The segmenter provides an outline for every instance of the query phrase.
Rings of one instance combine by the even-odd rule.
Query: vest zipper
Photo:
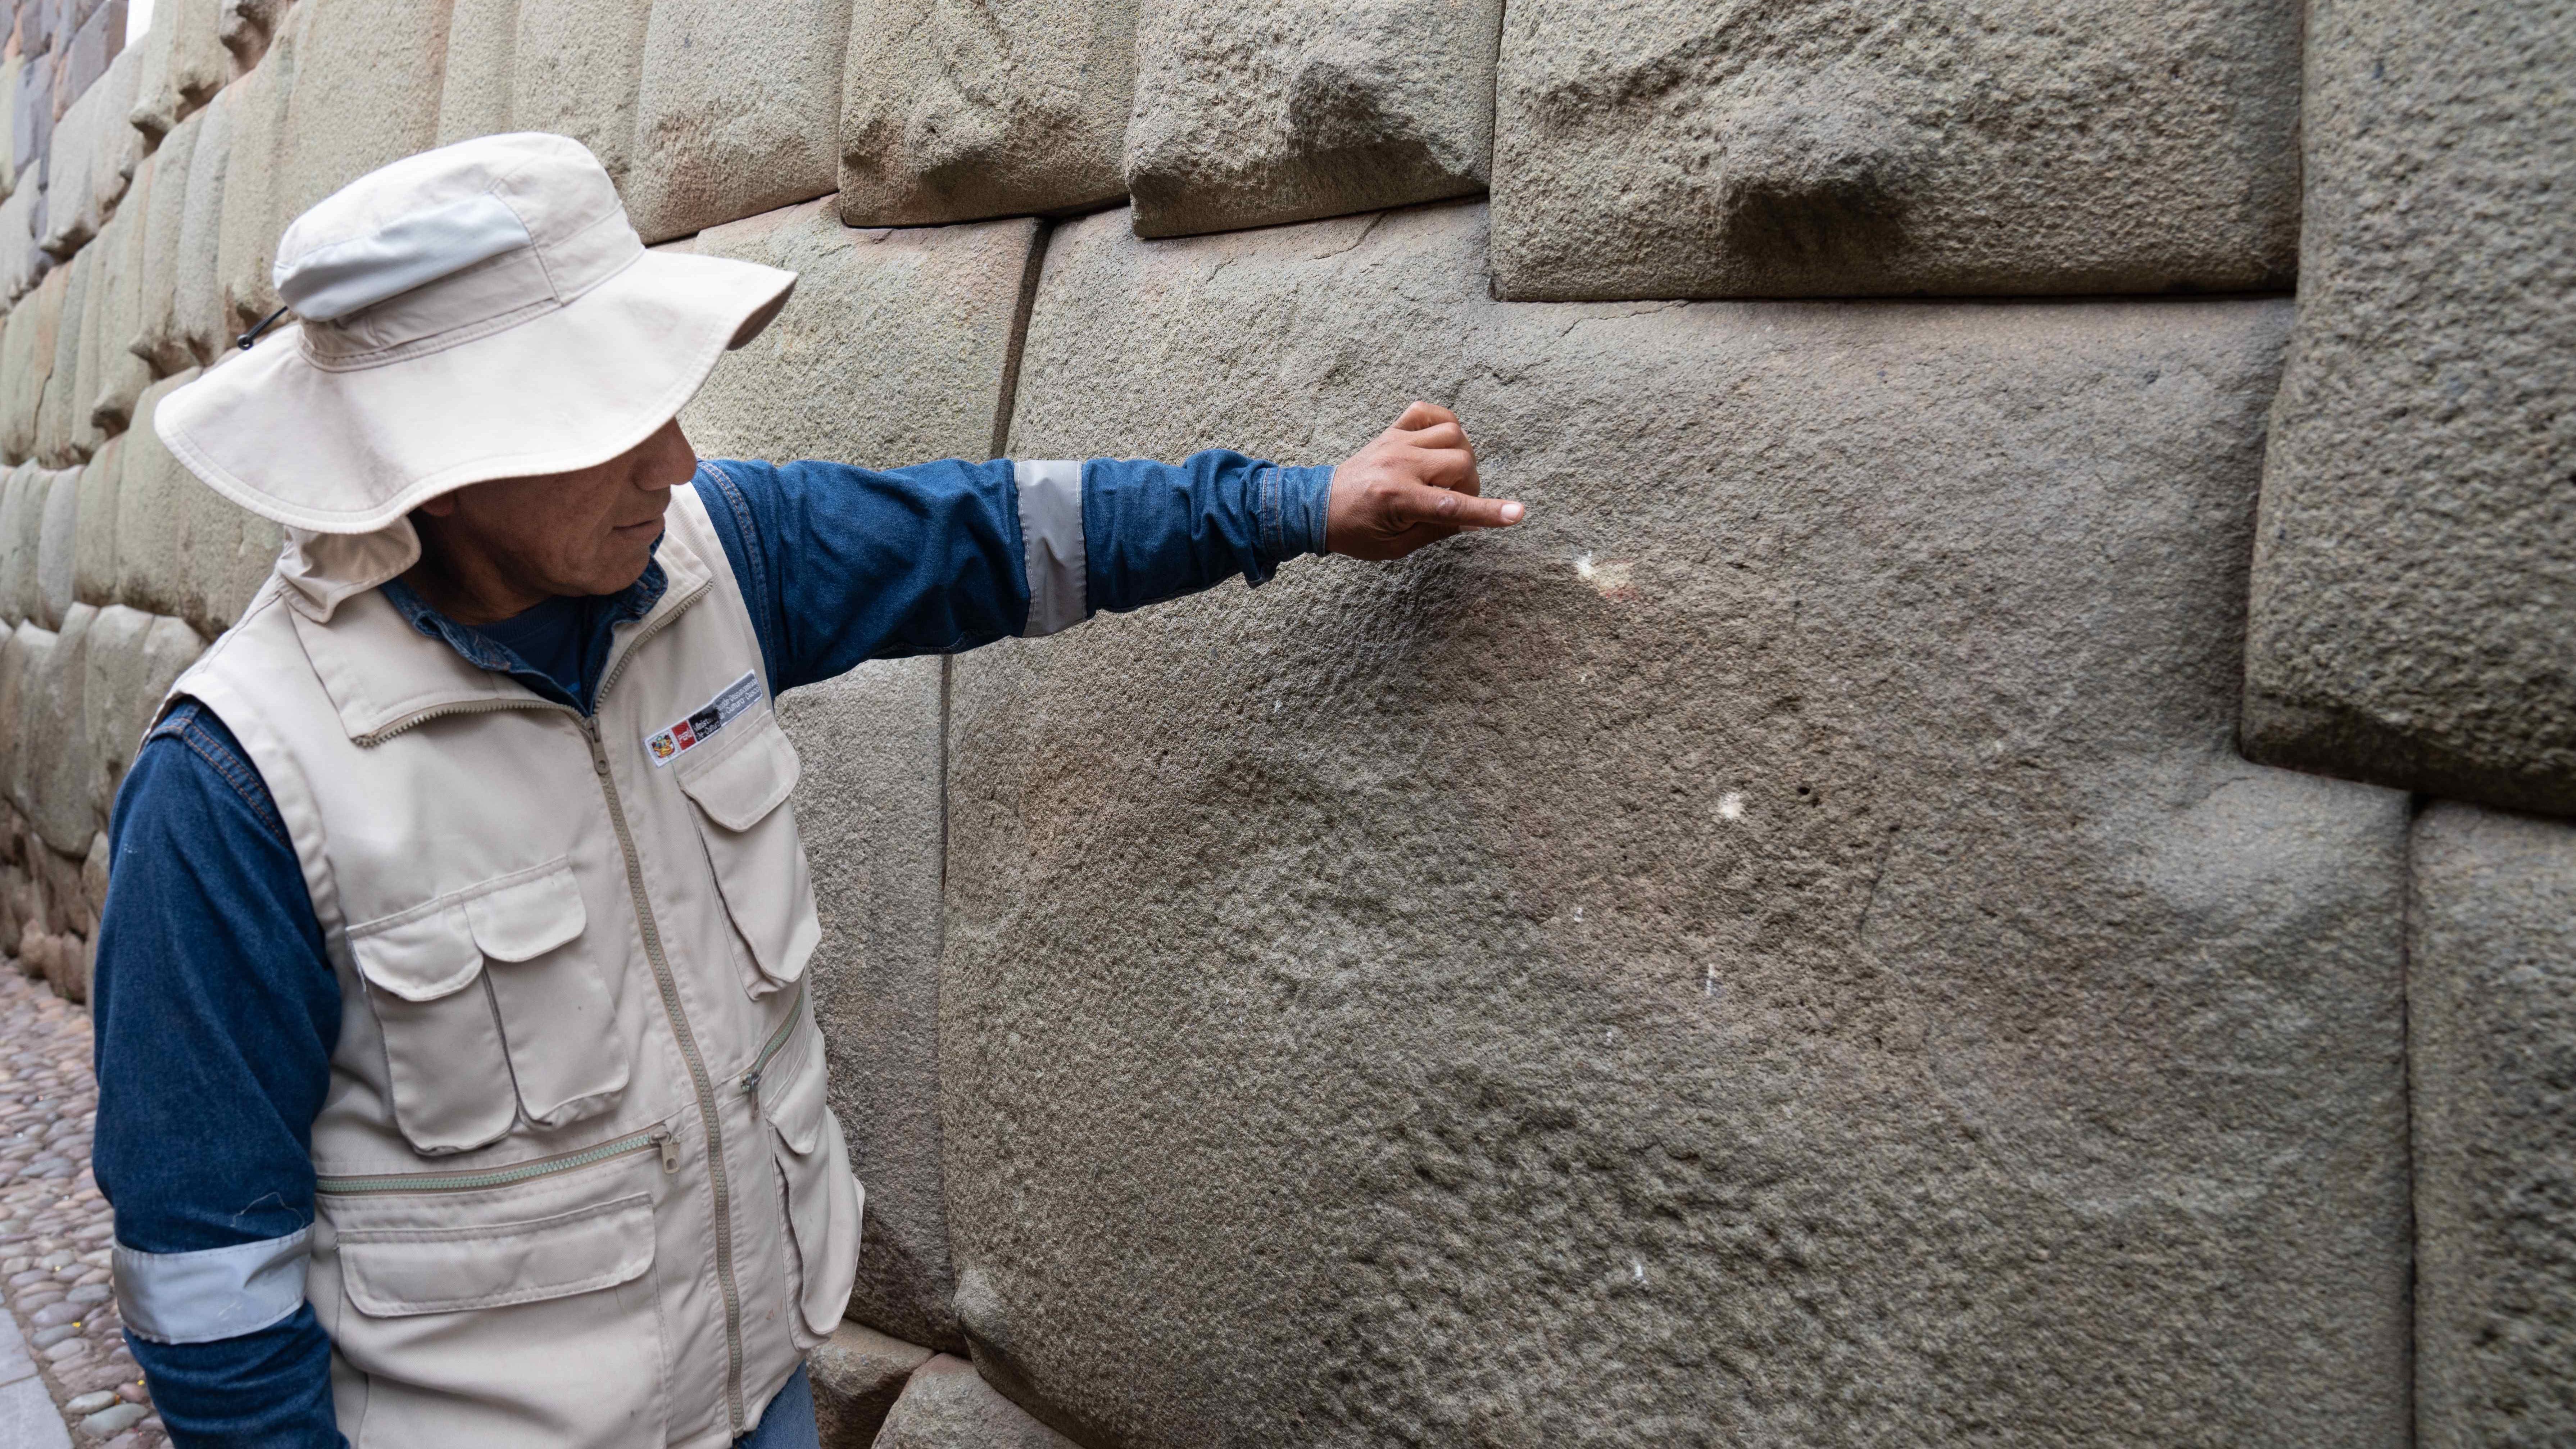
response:
[[[759,1088],[767,1065],[788,1041],[801,1017],[806,984],[800,980],[786,1020],[776,1031],[759,1053],[751,1067],[740,1080],[744,1090],[752,1099],[755,1110],[759,1109]]]
[[[740,1293],[734,1267],[730,1215],[730,1190],[725,1168],[722,1133],[714,1087],[681,1002],[650,905],[640,864],[594,713],[579,719],[622,853],[645,952],[693,1087],[708,1141],[708,1168],[713,1204],[717,1276],[725,1304],[728,1359],[727,1395],[733,1431],[739,1436],[744,1427]]]
[[[316,1191],[336,1195],[480,1190],[513,1185],[578,1169],[642,1151],[658,1148],[665,1173],[676,1172],[679,1164],[675,1133],[667,1126],[658,1126],[577,1151],[487,1170],[464,1172],[323,1176],[316,1179]]]

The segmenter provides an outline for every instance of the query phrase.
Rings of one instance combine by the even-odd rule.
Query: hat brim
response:
[[[475,482],[576,471],[611,460],[649,438],[694,397],[726,350],[747,343],[785,304],[796,274],[747,262],[668,251],[647,251],[619,273],[553,311],[446,349],[355,369],[326,368],[308,354],[299,328],[288,328],[167,396],[156,410],[157,432],[179,461],[228,500],[287,526],[323,533],[369,533],[393,523],[423,502]]]

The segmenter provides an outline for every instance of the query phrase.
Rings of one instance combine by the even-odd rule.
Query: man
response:
[[[1479,498],[1473,454],[1453,416],[1421,403],[1339,469],[1281,467],[1218,451],[1180,463],[939,462],[887,473],[829,464],[698,463],[674,419],[726,350],[746,343],[785,304],[794,276],[739,261],[645,252],[596,160],[565,138],[518,134],[453,145],[369,175],[300,218],[280,242],[276,279],[298,321],[163,402],[158,431],[200,479],[291,532],[274,575],[239,622],[181,679],[118,798],[95,992],[101,1098],[95,1172],[117,1212],[116,1280],[130,1340],[180,1445],[814,1445],[801,1357],[838,1322],[852,1283],[862,1201],[824,1097],[823,1054],[803,982],[819,929],[789,797],[800,767],[770,705],[775,693],[881,659],[1043,634],[1327,550],[1390,559],[1462,529],[1514,523],[1520,506]]]

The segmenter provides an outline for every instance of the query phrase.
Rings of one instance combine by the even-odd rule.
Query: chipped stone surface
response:
[[[2576,431],[2576,245],[2564,202],[2576,183],[2576,111],[2564,99],[2576,64],[2576,18],[2562,5],[2455,8],[2336,0],[2316,6],[2308,39],[2306,269],[2266,472],[2247,656],[2246,749],[2261,759],[2516,809],[2576,815],[2576,492],[2568,478]]]
[[[654,0],[645,36],[636,103],[636,140],[623,191],[635,226],[650,244],[834,192],[838,173],[836,136],[841,108],[842,63],[851,17],[851,0],[779,0],[749,11],[733,0]]]
[[[883,468],[951,456],[990,457],[1015,324],[1038,227],[1026,218],[943,228],[857,230],[840,225],[829,198],[710,230],[698,237],[693,250],[795,270],[801,278],[785,309],[757,339],[720,362],[708,386],[680,417],[702,457],[821,458]]]
[[[931,1357],[931,1349],[890,1337],[855,1322],[845,1323],[806,1359],[822,1449],[869,1449],[887,1415],[912,1373]]]
[[[1505,298],[2087,293],[2286,289],[2296,269],[2299,218],[2297,136],[2300,5],[2294,0],[1957,1],[1890,7],[1853,0],[1760,0],[1717,6],[1694,0],[1515,0],[1502,39],[1494,164],[1495,284]]]
[[[1011,442],[1015,456],[1177,455],[1222,442],[1298,463],[1342,457],[1416,395],[1454,401],[1480,441],[1491,484],[1534,505],[1530,523],[1389,568],[1307,560],[1249,596],[1240,587],[954,661],[941,1055],[944,1162],[960,1314],[979,1358],[1083,1440],[1145,1446],[1257,1440],[1290,1421],[1317,1440],[1665,1443],[1685,1425],[1716,1440],[1823,1445],[1992,1437],[2128,1443],[2403,1444],[2407,1337],[2401,974],[2405,798],[2249,765],[2231,755],[2243,582],[2263,428],[2289,312],[2282,302],[1510,307],[1484,291],[1482,207],[1456,205],[1180,243],[1138,243],[1114,213],[1060,231],[1033,312]]]
[[[251,93],[248,86],[223,90],[206,108],[203,128],[192,156],[187,204],[177,235],[178,254],[175,262],[173,316],[183,348],[176,356],[176,367],[156,355],[164,376],[215,359],[238,333],[229,326],[222,282],[223,221],[227,214],[234,125],[242,97]]]
[[[90,754],[94,809],[104,825],[120,784],[161,704],[178,677],[203,652],[204,640],[182,620],[115,605],[99,610],[92,625],[83,695],[83,719],[79,742]]]
[[[95,340],[84,343],[84,380],[79,399],[86,399],[88,426],[98,434],[121,432],[129,423],[135,401],[154,376],[149,364],[136,348],[143,336],[144,282],[149,221],[160,156],[145,157],[127,194],[100,238],[99,296],[90,321]],[[184,162],[178,174],[185,185]]]
[[[115,601],[116,582],[114,544],[116,517],[115,495],[120,477],[124,437],[111,438],[80,472],[72,552],[73,595],[76,600],[102,606]]]
[[[2415,830],[2409,990],[2415,1174],[2418,1442],[2433,1449],[2576,1442],[2576,1281],[2576,993],[2576,827],[2445,801],[2421,815]]]
[[[119,601],[135,608],[183,619],[209,640],[229,627],[271,572],[284,535],[276,524],[235,506],[191,475],[160,440],[151,420],[161,398],[197,377],[194,369],[158,382],[142,396],[135,424],[127,433],[117,493],[116,551]]]
[[[103,1298],[91,1290],[107,1284],[114,1220],[88,1169],[95,1098],[89,1015],[16,972],[0,971],[0,1292],[28,1343],[48,1340],[31,1360],[79,1445],[108,1441],[107,1449],[166,1449],[167,1439],[138,1367],[122,1340],[122,1323],[111,1291]]]
[[[1134,90],[1135,0],[858,0],[852,22],[841,124],[840,202],[843,219],[853,226],[912,225],[1090,208],[1115,202],[1127,194],[1122,155]]]
[[[944,1354],[930,1359],[912,1374],[875,1440],[875,1449],[1076,1449],[1074,1443],[1038,1421],[986,1383],[968,1361]]]
[[[53,473],[32,462],[11,469],[0,483],[0,618],[13,624],[20,620],[37,619],[41,612],[41,592],[37,574],[43,508]]]
[[[299,4],[284,34],[250,74],[226,88],[231,112],[215,267],[220,305],[213,351],[220,352],[223,338],[247,330],[279,307],[272,276],[276,242],[295,214],[285,209],[285,165],[291,153],[286,129],[297,73],[299,41],[314,6]]]
[[[195,165],[198,142],[216,108],[208,108],[177,124],[164,138],[151,161],[156,181],[141,203],[141,257],[135,335],[129,346],[158,376],[198,363],[180,316],[181,273],[196,259],[183,251],[180,240],[194,208],[220,219],[220,167],[201,178]],[[198,265],[210,276],[213,267],[209,261]]]
[[[97,612],[92,606],[75,604],[26,680],[20,718],[27,740],[43,742],[26,754],[22,793],[16,803],[45,845],[77,863],[99,826],[93,803],[92,754],[78,743],[84,738],[84,702],[89,634]]]
[[[43,400],[59,348],[59,330],[63,322],[65,291],[71,278],[58,268],[7,314],[5,329],[0,329],[0,453],[12,462],[23,462],[35,456]]]
[[[435,145],[451,0],[300,0],[290,24],[297,36],[291,99],[287,107],[274,226],[279,233],[302,213],[363,174]]]
[[[211,100],[231,76],[231,61],[220,40],[222,0],[157,0],[153,24],[142,41],[147,54],[136,106],[138,126],[148,133],[164,133]],[[148,54],[155,49],[162,51],[157,62]]]
[[[940,1153],[938,1049],[944,664],[935,658],[871,662],[846,677],[782,694],[778,711],[804,763],[799,812],[825,935],[810,967],[816,1017],[827,1042],[831,1102],[849,1145],[852,1170],[868,1188],[858,1274],[848,1316],[906,1340],[961,1351],[967,1346],[956,1320]]]
[[[1135,105],[1127,136],[1125,167],[1138,235],[1167,236],[1269,225],[1469,194],[1484,190],[1491,164],[1495,52],[1502,0],[1332,0],[1285,6],[1271,0],[1138,0]]]
[[[95,252],[86,248],[58,269],[65,278],[60,296],[60,309],[54,330],[55,352],[41,394],[34,442],[36,459],[57,468],[79,461],[77,419],[86,423],[87,408],[77,407],[79,342],[95,268]]]
[[[74,553],[82,469],[54,472],[47,478],[41,498],[36,553],[33,570],[38,607],[36,616],[47,628],[60,628],[74,601]]]

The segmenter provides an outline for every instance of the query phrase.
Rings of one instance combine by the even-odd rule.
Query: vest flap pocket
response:
[[[438,1228],[365,1229],[344,1231],[337,1237],[341,1272],[350,1303],[369,1317],[389,1318],[464,1311],[541,1301],[609,1288],[641,1277],[652,1266],[654,1231],[650,1196],[640,1194],[531,1221]]]
[[[569,861],[557,861],[467,900],[465,907],[473,940],[484,955],[503,962],[524,962],[578,938],[586,926],[585,906]]]
[[[352,932],[348,942],[359,971],[371,985],[405,1001],[419,1003],[446,997],[470,984],[480,970],[484,959],[462,910],[448,904],[387,926],[368,926]]]
[[[799,1157],[810,1156],[818,1144],[827,1118],[826,1079],[818,1033],[799,1022],[791,1047],[763,1073],[758,1104],[786,1146]]]
[[[734,834],[748,831],[787,799],[800,779],[802,763],[772,711],[752,723],[743,744],[696,769],[684,769],[677,783],[715,824]]]

